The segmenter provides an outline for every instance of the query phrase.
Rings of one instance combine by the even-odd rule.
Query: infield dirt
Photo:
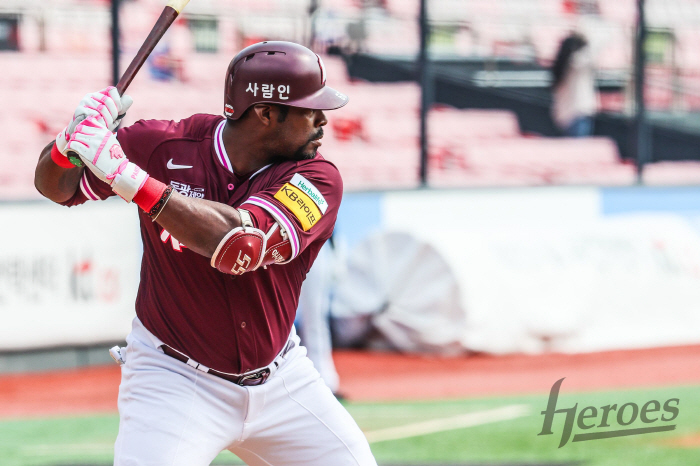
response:
[[[382,353],[339,351],[334,354],[341,382],[341,393],[354,401],[374,401],[455,399],[494,395],[546,394],[555,381],[565,376],[566,391],[586,392],[612,389],[664,387],[700,383],[700,345],[570,355],[552,354],[535,356],[523,355],[500,356],[476,355],[454,358],[442,358]],[[0,376],[0,418],[20,418],[116,412],[120,369],[115,365],[72,370]]]

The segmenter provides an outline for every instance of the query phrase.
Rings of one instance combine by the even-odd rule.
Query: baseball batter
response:
[[[181,121],[142,121],[113,133],[132,100],[110,88],[85,96],[69,124],[43,151],[37,166],[35,183],[40,193],[57,203],[72,206],[117,195],[138,205],[144,250],[134,323],[121,357],[124,361],[119,396],[120,427],[115,447],[115,465],[207,465],[222,451],[228,449],[251,465],[376,465],[367,441],[352,418],[322,382],[295,333],[293,324],[302,282],[324,242],[331,236],[342,195],[342,180],[336,167],[317,153],[326,119],[323,111],[345,106],[348,97],[327,86],[322,58],[304,47],[288,42],[260,42],[241,51],[229,65],[225,85],[225,117],[199,114]]]

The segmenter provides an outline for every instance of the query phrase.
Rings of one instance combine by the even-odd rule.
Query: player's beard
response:
[[[292,156],[291,159],[297,161],[313,159],[316,156],[318,148],[314,146],[310,150],[306,147],[313,141],[322,138],[324,134],[323,128],[319,128],[319,130],[307,140],[307,142],[298,148]]]
[[[279,155],[272,158],[271,163],[279,163],[290,160],[297,161],[309,160],[314,158],[317,153],[317,147],[307,148],[310,142],[319,139],[323,136],[323,128],[319,128],[319,130],[312,135],[305,143],[297,148],[294,152],[287,156]]]

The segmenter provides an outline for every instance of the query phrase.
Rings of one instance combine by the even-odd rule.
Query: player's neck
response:
[[[269,163],[266,153],[264,145],[260,139],[253,136],[250,130],[243,125],[232,125],[227,123],[224,128],[222,135],[225,148],[235,174],[244,176],[257,171]]]

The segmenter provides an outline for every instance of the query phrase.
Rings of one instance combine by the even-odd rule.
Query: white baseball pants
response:
[[[297,344],[285,357],[280,367],[262,386],[243,387],[193,368],[164,354],[159,348],[161,342],[135,319],[129,336],[119,393],[120,426],[115,446],[115,466],[207,466],[222,451],[228,449],[251,466],[352,466],[377,466],[366,439],[350,415],[335,398],[307,357],[305,347],[298,346],[298,337],[292,332]]]

